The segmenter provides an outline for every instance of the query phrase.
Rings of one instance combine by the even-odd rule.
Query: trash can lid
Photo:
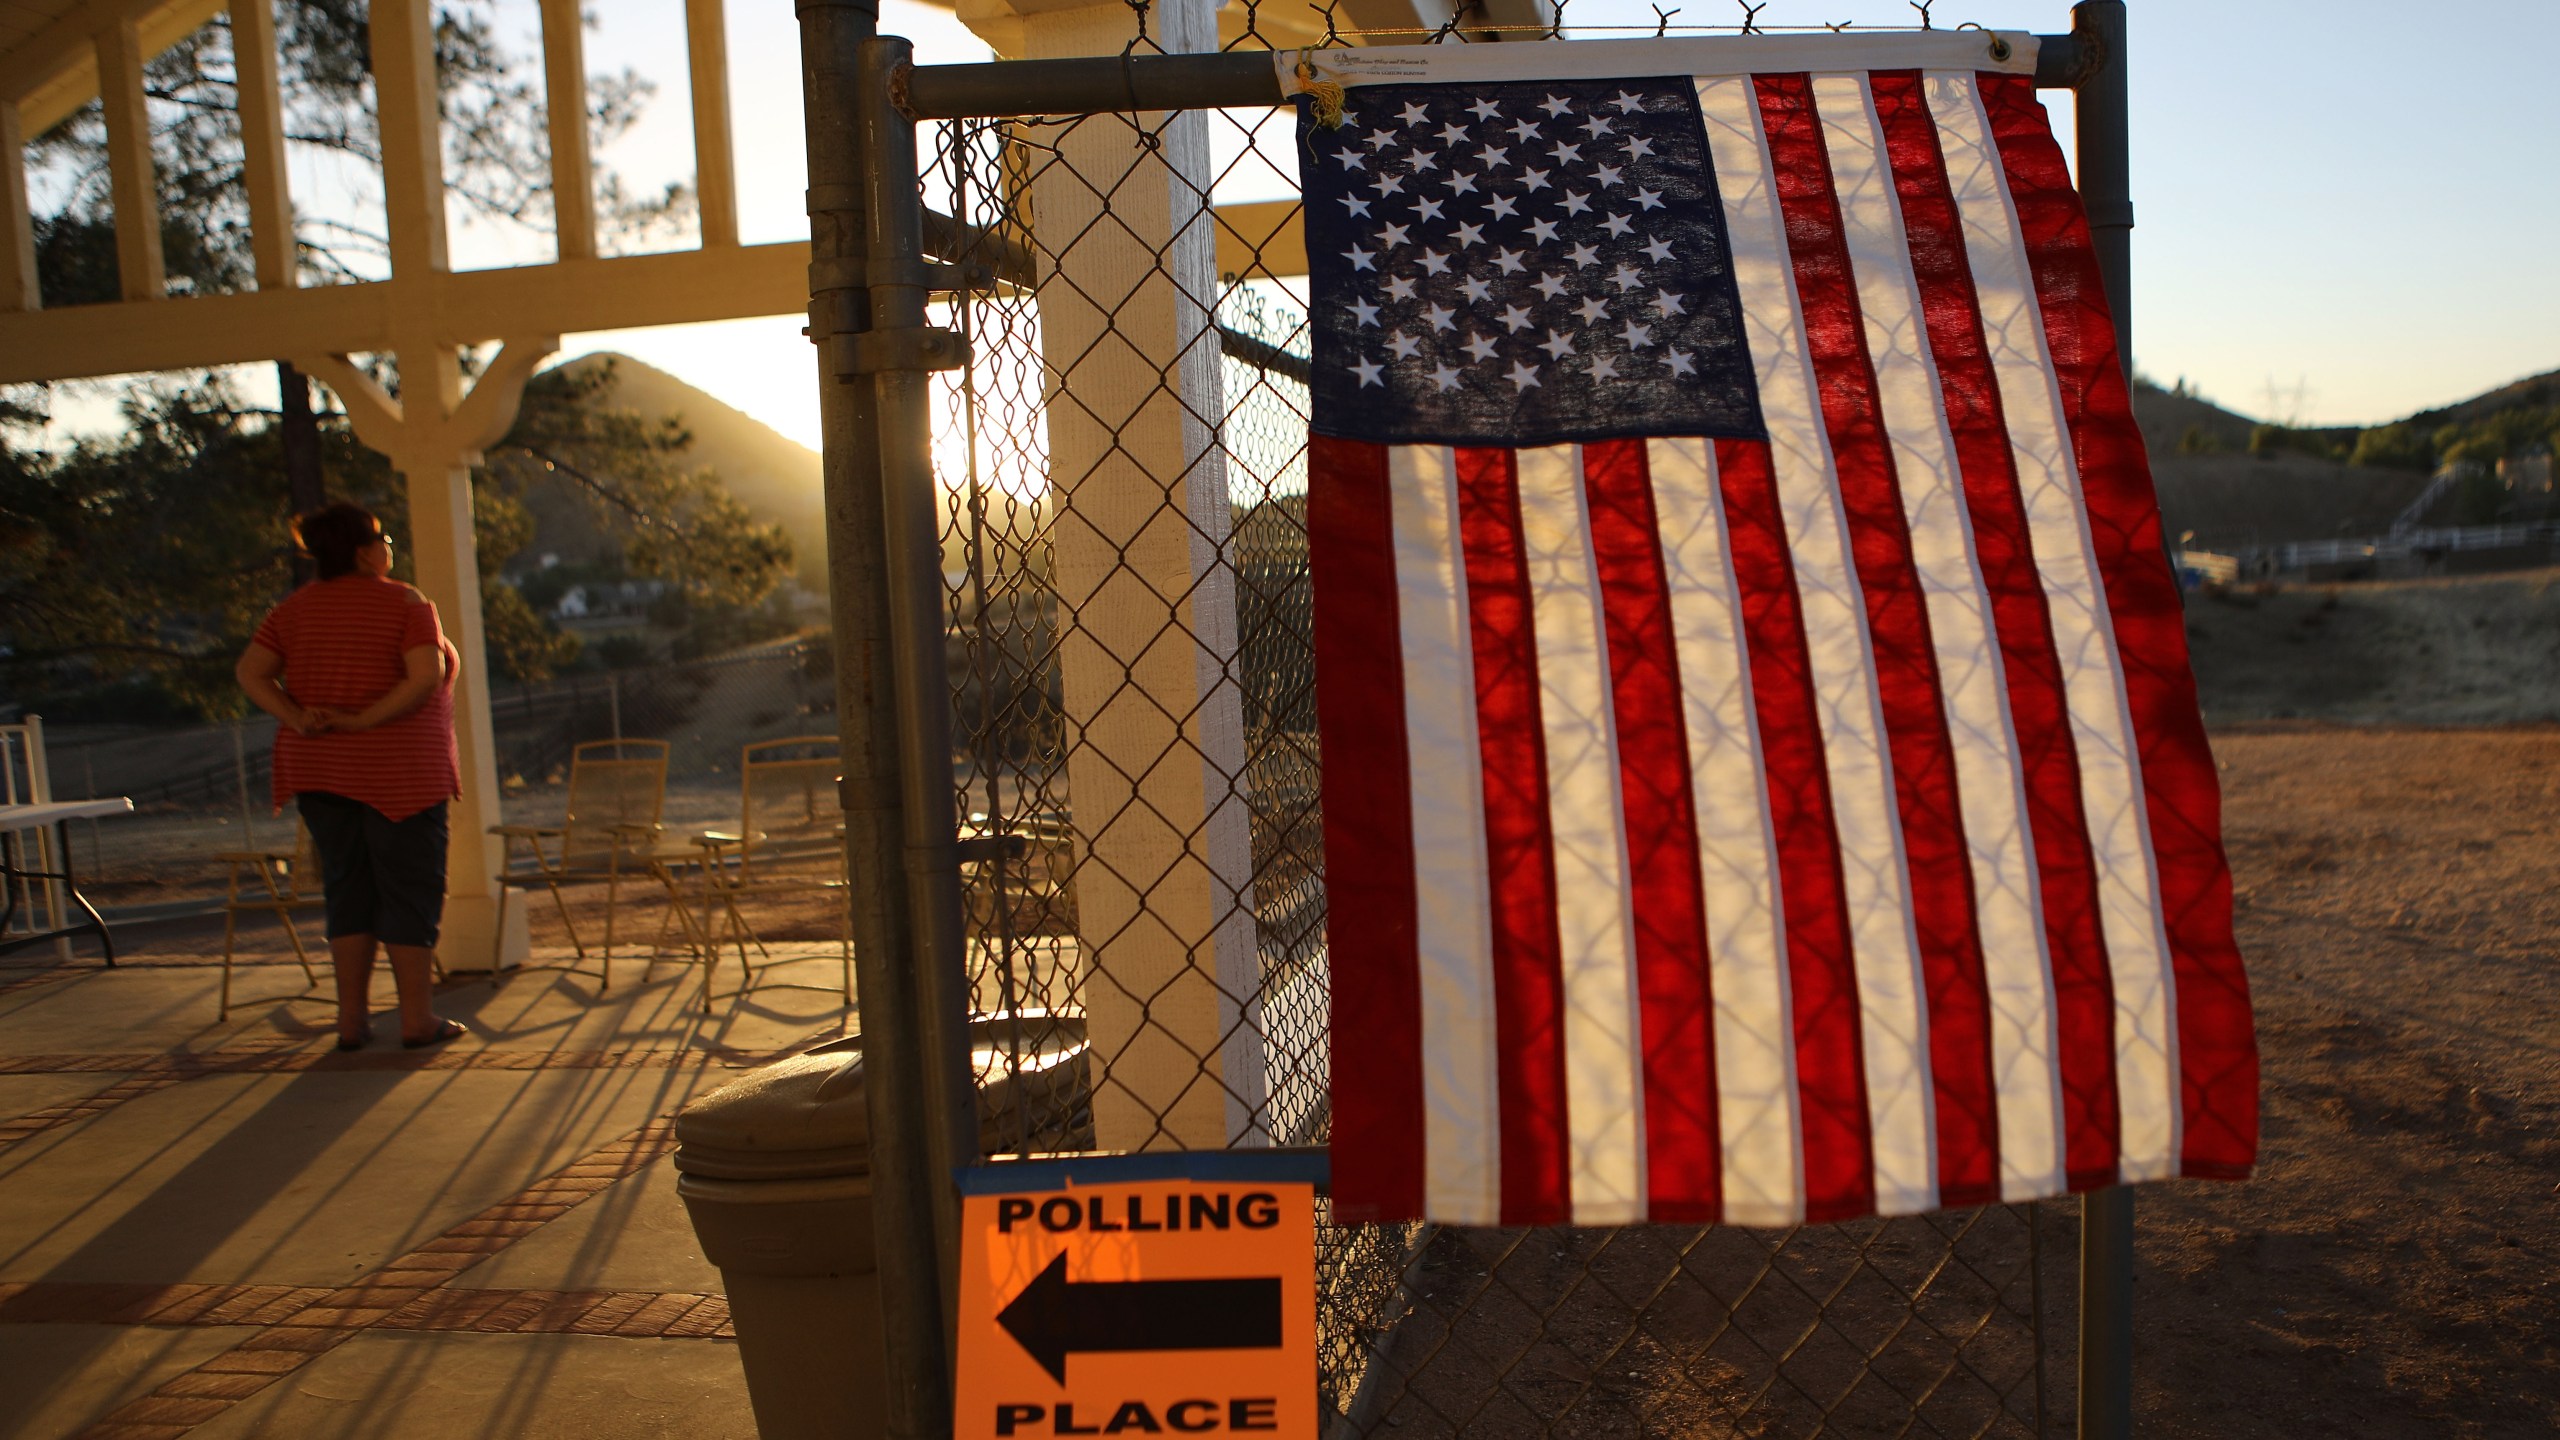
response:
[[[675,1120],[677,1170],[727,1179],[798,1178],[868,1173],[866,1097],[859,1037],[852,1037],[761,1067],[691,1102]]]

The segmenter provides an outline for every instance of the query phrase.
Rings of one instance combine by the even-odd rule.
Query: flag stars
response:
[[[1580,161],[1581,147],[1577,144],[1563,143],[1560,142],[1548,148],[1559,166]]]
[[[1550,329],[1537,347],[1546,351],[1552,359],[1560,360],[1564,357],[1577,353],[1575,343],[1570,335]]]
[[[1515,122],[1509,129],[1517,141],[1524,142],[1539,137],[1541,133],[1539,125],[1524,118]]]
[[[1496,219],[1516,217],[1517,211],[1516,201],[1509,196],[1489,196],[1489,212],[1491,217]]]
[[[1539,107],[1553,117],[1561,117],[1573,112],[1570,102],[1559,96],[1549,95]]]
[[[1594,167],[1593,174],[1597,183],[1605,188],[1620,184],[1623,173],[1623,167],[1602,165]]]
[[[1632,114],[1643,109],[1643,99],[1634,93],[1621,90],[1611,103],[1623,114]]]
[[[1628,149],[1626,159],[1631,163],[1638,159],[1650,157],[1653,153],[1653,142],[1643,136],[1629,136],[1624,138]]]
[[[1608,313],[1608,303],[1595,295],[1582,300],[1576,311],[1580,319],[1586,324],[1592,324],[1606,318]]]
[[[1550,171],[1545,170],[1526,168],[1520,180],[1525,190],[1532,193],[1548,188]]]
[[[1375,181],[1376,192],[1380,200],[1391,194],[1401,193],[1403,186],[1403,177],[1392,175],[1379,175]]]
[[[1384,367],[1379,362],[1363,359],[1351,366],[1357,377],[1362,388],[1374,386],[1383,388],[1382,375]]]
[[[1354,271],[1374,271],[1375,252],[1363,248],[1355,243],[1344,255]]]
[[[1639,288],[1643,282],[1642,276],[1634,267],[1626,265],[1618,265],[1609,279],[1620,293]]]
[[[1558,300],[1569,287],[1564,277],[1558,274],[1547,273],[1536,283],[1535,288],[1548,300]]]
[[[1660,189],[1648,188],[1641,188],[1635,198],[1635,202],[1641,210],[1657,210],[1665,207]]]
[[[1524,256],[1526,252],[1518,250],[1502,250],[1495,262],[1497,269],[1504,274],[1518,274],[1525,272]]]
[[[1406,243],[1410,233],[1410,226],[1398,223],[1389,223],[1383,227],[1380,238],[1383,245],[1390,247],[1402,245]]]
[[[1461,372],[1452,366],[1442,364],[1429,371],[1429,377],[1442,394],[1459,389]]]
[[[1599,263],[1599,256],[1596,248],[1588,243],[1577,243],[1568,251],[1568,260],[1579,268],[1588,270]]]
[[[1443,202],[1437,198],[1417,197],[1418,218],[1422,220],[1436,220],[1443,217]]]
[[[1657,290],[1655,303],[1659,316],[1665,318],[1685,314],[1685,296],[1665,290]]]
[[[1354,301],[1348,308],[1355,317],[1356,327],[1374,326],[1379,324],[1380,307],[1372,303],[1364,301]]]
[[[1467,108],[1480,120],[1492,120],[1498,118],[1499,106],[1488,100],[1480,100]]]
[[[1640,350],[1654,343],[1652,336],[1652,327],[1629,321],[1624,325],[1623,338],[1630,350]]]
[[[1657,238],[1649,237],[1642,251],[1651,259],[1657,262],[1666,262],[1671,259],[1673,248],[1668,242]]]
[[[1614,237],[1623,237],[1631,233],[1633,227],[1628,216],[1612,213],[1601,223],[1601,227]]]
[[[1385,291],[1390,298],[1397,300],[1409,300],[1414,298],[1416,283],[1412,278],[1398,276],[1389,278],[1385,286]]]
[[[1590,208],[1590,200],[1588,195],[1580,192],[1565,192],[1561,197],[1560,203],[1565,214],[1576,215],[1587,213]]]
[[[1489,300],[1491,287],[1488,281],[1470,275],[1463,280],[1461,286],[1466,298],[1471,302],[1481,303]]]
[[[1540,219],[1532,222],[1528,228],[1529,235],[1540,243],[1549,243],[1557,238],[1557,225],[1553,220]]]
[[[1601,136],[1615,133],[1615,123],[1604,117],[1594,115],[1584,120],[1582,127],[1588,136],[1595,139]]]
[[[1454,319],[1456,311],[1450,307],[1434,304],[1427,307],[1425,314],[1427,321],[1436,332],[1451,332],[1455,330]]]
[[[1474,193],[1476,189],[1476,177],[1468,174],[1452,171],[1446,177],[1444,182],[1450,190],[1452,198],[1464,194]]]
[[[1618,379],[1617,363],[1615,358],[1607,355],[1600,355],[1592,358],[1589,371],[1589,379],[1596,382]]]
[[[1460,223],[1455,227],[1454,237],[1459,246],[1472,247],[1484,242],[1482,226],[1474,223]]]
[[[1506,377],[1515,385],[1515,393],[1523,393],[1530,388],[1537,388],[1540,384],[1540,368],[1521,362],[1515,362]]]
[[[1516,334],[1529,329],[1531,325],[1529,311],[1523,306],[1513,305],[1505,308],[1500,318],[1509,333]]]
[[[1508,156],[1510,152],[1508,148],[1488,144],[1478,149],[1476,153],[1478,159],[1488,170],[1496,168],[1508,163]]]
[[[1443,275],[1448,272],[1448,260],[1443,251],[1431,250],[1426,252],[1416,261],[1424,271],[1434,276]]]
[[[1498,342],[1489,336],[1471,336],[1465,343],[1464,347],[1472,358],[1480,362],[1492,359],[1498,350]]]
[[[1402,123],[1408,125],[1419,125],[1427,123],[1428,115],[1424,106],[1418,102],[1408,102],[1399,113],[1399,118]]]
[[[1336,153],[1336,159],[1345,170],[1365,170],[1367,158],[1355,150],[1346,149]]]
[[[1436,152],[1416,149],[1409,158],[1411,172],[1417,175],[1437,168],[1439,163]]]
[[[1346,194],[1340,197],[1348,212],[1353,216],[1364,217],[1369,216],[1371,200],[1355,195]]]
[[[1453,122],[1445,125],[1439,132],[1439,136],[1443,143],[1452,146],[1464,143],[1471,137],[1465,127]]]
[[[1416,357],[1421,342],[1419,337],[1400,331],[1389,338],[1388,347],[1391,353],[1398,359],[1412,359]]]
[[[1691,351],[1671,350],[1665,354],[1670,374],[1675,377],[1695,375],[1694,357]]]

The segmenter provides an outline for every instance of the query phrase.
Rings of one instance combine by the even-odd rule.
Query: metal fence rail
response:
[[[803,0],[818,281],[812,328],[832,375],[827,422],[839,644],[889,658],[840,684],[848,752],[906,757],[903,788],[848,774],[856,873],[877,877],[880,913],[857,918],[866,1031],[896,1048],[874,1057],[873,1164],[900,1196],[879,1211],[882,1256],[953,1243],[947,1170],[968,1091],[947,1052],[962,1012],[1016,1015],[1026,1049],[1066,1015],[1090,1035],[1089,1102],[1043,1128],[1019,1115],[1005,1151],[1219,1149],[1322,1144],[1327,1124],[1325,893],[1307,562],[1305,326],[1281,256],[1288,200],[1250,235],[1212,216],[1212,195],[1295,193],[1292,127],[1264,53],[1145,55],[1219,46],[1171,12],[1141,12],[1140,43],[1121,59],[917,70],[853,8]],[[1895,1220],[1762,1231],[1735,1227],[1495,1230],[1319,1222],[1320,1393],[1335,1435],[2049,1435],[2082,1397],[2073,1313],[2099,1346],[2119,1344],[2126,1287],[2103,1275],[2093,1313],[2064,1265],[2085,1236],[2066,1206],[1996,1207]],[[896,1435],[947,1432],[948,1262],[884,1275]],[[2082,6],[2095,36],[2047,51],[2060,79],[2100,58],[2117,4]],[[2120,240],[2121,159],[2090,166],[2093,214]],[[2106,1360],[2082,1432],[2112,1435],[2120,1368]],[[2086,1240],[2103,1257],[2129,1232],[2129,1206],[2110,1196]]]

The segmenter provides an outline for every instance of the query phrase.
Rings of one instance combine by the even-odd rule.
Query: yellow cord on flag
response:
[[[1295,75],[1300,93],[1310,96],[1312,114],[1316,124],[1328,130],[1338,130],[1343,123],[1346,89],[1340,82],[1321,78],[1311,58],[1313,52],[1301,50],[1295,66]]]

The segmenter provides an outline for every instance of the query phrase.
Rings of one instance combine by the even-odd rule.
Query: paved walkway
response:
[[[0,1438],[163,1440],[244,1437],[753,1437],[720,1275],[703,1260],[674,1189],[669,1116],[745,1068],[846,1030],[850,1018],[833,993],[775,987],[777,981],[837,982],[833,957],[777,965],[753,994],[692,1010],[699,971],[660,964],[646,983],[618,957],[614,993],[599,1000],[590,981],[541,972],[447,987],[439,1009],[473,1027],[473,1036],[422,1054],[402,1051],[386,1007],[370,1050],[336,1053],[328,1004],[293,1002],[303,977],[291,963],[242,966],[235,993],[258,997],[214,1024],[218,977],[197,931],[134,932],[135,954],[117,971],[20,954],[0,963]]]

